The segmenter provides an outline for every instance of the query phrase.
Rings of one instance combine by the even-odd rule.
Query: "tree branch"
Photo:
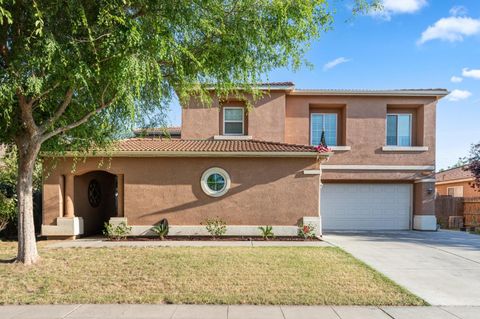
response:
[[[95,38],[91,39],[78,39],[71,37],[72,40],[78,43],[89,43],[97,41],[103,38],[103,37],[107,37],[111,35],[111,33],[105,33],[107,34],[103,34]]]
[[[60,82],[56,82],[52,87],[41,93],[37,96],[32,98],[31,101],[32,105],[36,102],[40,100],[47,95],[52,91],[57,88],[60,84]]]
[[[66,93],[63,101],[52,116],[47,120],[46,119],[45,123],[40,126],[40,131],[42,134],[47,131],[49,127],[53,125],[55,121],[59,119],[60,117],[65,111],[68,106],[71,102],[73,95],[73,89],[69,88]]]
[[[42,142],[47,140],[59,134],[75,128],[87,122],[91,117],[110,106],[111,105],[116,101],[116,97],[113,98],[104,104],[102,101],[102,105],[96,109],[88,113],[80,119],[68,125],[61,127],[58,128],[48,133],[44,134],[43,133],[42,139],[41,137]]]
[[[29,134],[31,136],[35,136],[38,132],[38,126],[37,126],[33,117],[31,106],[31,103],[29,103],[19,88],[17,88],[16,93],[18,99],[18,103],[20,108],[20,118],[21,124],[26,130]]]

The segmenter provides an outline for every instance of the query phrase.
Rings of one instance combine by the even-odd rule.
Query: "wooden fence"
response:
[[[480,225],[480,197],[477,197],[473,198],[464,198],[464,222],[466,226],[470,226],[479,227]]]
[[[438,223],[443,227],[441,228],[447,228],[449,224],[449,216],[461,216],[464,218],[464,222],[465,226],[480,226],[480,197],[472,197],[468,198],[447,196],[437,196],[435,200],[435,210]]]

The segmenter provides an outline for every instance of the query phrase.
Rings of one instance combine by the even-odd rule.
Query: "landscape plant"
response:
[[[160,239],[160,240],[164,240],[165,236],[167,236],[169,231],[169,227],[168,220],[166,219],[162,219],[159,224],[153,227],[152,226],[152,231],[158,235]]]
[[[260,227],[259,228],[261,232],[261,235],[264,240],[268,240],[270,238],[274,238],[275,236],[274,237],[273,227],[268,225],[263,227],[262,226]]]
[[[312,224],[300,224],[298,228],[298,236],[304,239],[312,239],[316,237],[315,228]]]
[[[282,1],[260,0],[221,1],[215,0],[196,1],[124,0],[80,1],[74,0],[56,1],[38,0],[34,1],[0,0],[0,143],[18,146],[18,174],[16,178],[18,205],[18,249],[16,261],[26,264],[35,263],[39,258],[35,238],[32,193],[33,173],[36,160],[41,150],[61,155],[70,150],[82,154],[110,146],[113,140],[128,133],[140,121],[164,124],[168,103],[176,97],[183,105],[194,95],[207,105],[211,100],[210,91],[214,88],[220,98],[233,95],[243,98],[243,93],[251,93],[253,97],[260,97],[255,87],[271,69],[286,67],[296,69],[306,64],[304,57],[310,43],[332,27],[334,7],[328,0],[290,0]],[[378,0],[354,0],[352,7],[354,13],[364,12],[378,4]]]
[[[6,228],[9,223],[15,219],[16,215],[16,202],[14,198],[10,198],[6,197],[3,193],[0,192],[0,232],[1,232]]]
[[[103,233],[108,239],[113,240],[119,240],[126,239],[127,237],[131,232],[132,227],[128,226],[125,222],[122,222],[117,225],[114,225],[107,222],[104,223],[104,228]]]
[[[480,188],[480,143],[478,143],[473,145],[472,144],[469,155],[468,157],[460,159],[462,163],[466,163],[466,165],[464,165],[464,169],[470,171],[470,172],[474,178],[474,180],[471,186],[478,189]]]
[[[3,148],[4,153],[1,159],[0,172],[0,232],[6,229],[10,223],[13,227],[16,222],[17,216],[17,173],[18,169],[17,162],[17,147],[9,145],[4,145],[0,147]],[[33,174],[33,186],[32,194],[38,198],[39,198],[41,186],[41,161],[37,160]],[[34,213],[37,221],[41,213],[38,201],[34,202]]]
[[[205,225],[207,232],[214,238],[221,236],[225,234],[227,230],[226,223],[224,220],[218,217],[214,217],[216,218],[209,218],[202,222],[202,225]]]

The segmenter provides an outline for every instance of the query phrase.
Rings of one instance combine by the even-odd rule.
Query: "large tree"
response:
[[[16,144],[18,151],[17,193],[18,197],[18,261],[29,265],[38,259],[32,212],[32,175],[35,161],[41,149],[60,151],[73,148],[83,150],[107,145],[118,132],[129,128],[141,114],[157,114],[175,93],[181,101],[192,93],[202,95],[204,84],[226,94],[239,87],[252,88],[266,72],[274,68],[300,66],[309,43],[332,25],[332,14],[326,0],[179,0],[172,1],[150,0],[73,0],[53,1],[0,0],[0,143]],[[370,1],[356,0],[355,12],[369,7]]]
[[[465,167],[464,169],[470,171],[474,179],[471,186],[475,188],[480,189],[480,143],[476,144],[473,144],[471,147],[470,153],[468,157],[462,159],[461,162],[464,163]]]

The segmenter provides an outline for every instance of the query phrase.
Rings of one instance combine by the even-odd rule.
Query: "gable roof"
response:
[[[442,171],[435,174],[436,182],[443,182],[459,180],[468,179],[473,179],[472,173],[469,170],[465,171],[464,168],[466,166],[460,166],[462,167],[458,167]]]

